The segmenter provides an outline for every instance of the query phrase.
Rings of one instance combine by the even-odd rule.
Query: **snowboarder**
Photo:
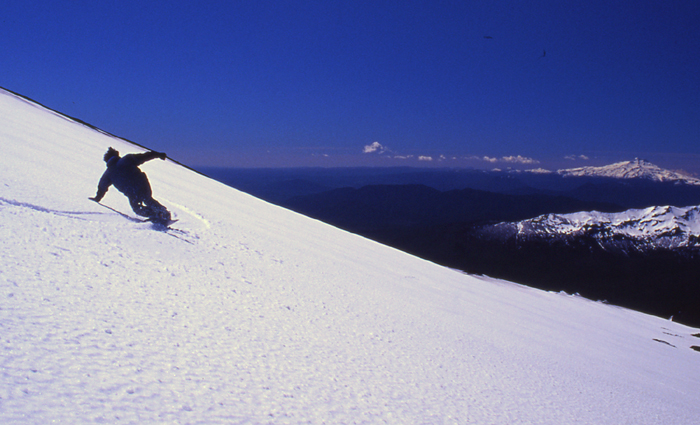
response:
[[[157,158],[166,160],[166,154],[153,151],[139,154],[130,154],[120,157],[118,151],[110,147],[104,156],[107,169],[103,174],[99,182],[96,196],[89,199],[99,203],[111,185],[121,192],[127,197],[134,212],[138,215],[146,217],[152,222],[167,224],[171,221],[171,214],[167,209],[152,197],[152,190],[147,176],[137,167],[147,161]]]

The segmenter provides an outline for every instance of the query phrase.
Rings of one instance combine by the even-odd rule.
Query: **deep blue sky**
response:
[[[189,165],[272,166],[323,165],[385,165],[547,168],[599,165],[640,156],[665,167],[700,172],[700,1],[363,1],[22,1],[4,2],[0,9],[0,85],[111,132],[168,154]],[[362,153],[375,141],[384,148]]]

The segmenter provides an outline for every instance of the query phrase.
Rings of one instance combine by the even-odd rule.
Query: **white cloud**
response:
[[[584,160],[588,160],[589,158],[588,156],[584,155],[568,155],[563,158],[570,160],[578,160],[576,159]]]
[[[385,152],[390,152],[390,150],[386,147],[381,144],[377,141],[376,141],[372,143],[372,144],[364,146],[363,153],[376,153],[381,154]]]
[[[537,174],[549,174],[553,173],[552,171],[545,169],[544,169],[540,167],[540,168],[525,170],[527,172]]]
[[[530,158],[519,155],[515,156],[504,156],[500,158],[494,157],[485,156],[481,157],[475,156],[466,157],[466,159],[471,160],[478,160],[490,163],[504,162],[508,163],[529,164],[539,164],[540,161]]]
[[[530,158],[524,157],[520,155],[516,155],[518,156],[504,156],[502,159],[503,161],[511,163],[528,164],[538,164],[539,162],[540,161]]]
[[[419,156],[418,159],[420,161],[431,161],[434,159],[430,156]]]

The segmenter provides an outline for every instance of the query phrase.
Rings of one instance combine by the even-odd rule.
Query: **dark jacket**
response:
[[[145,162],[157,158],[163,158],[165,155],[161,153],[151,151],[146,153],[136,154],[128,154],[123,157],[114,156],[107,162],[107,169],[103,174],[99,182],[97,194],[94,199],[99,202],[106,193],[110,186],[112,185],[129,198],[142,199],[152,197],[152,191],[147,176],[137,167]]]

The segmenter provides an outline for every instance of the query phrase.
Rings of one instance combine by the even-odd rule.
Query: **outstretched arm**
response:
[[[94,197],[90,197],[89,199],[99,203],[108,190],[112,183],[106,172],[101,178],[98,184],[97,194]]]
[[[124,157],[131,157],[137,166],[156,158],[159,158],[164,161],[167,157],[165,153],[161,153],[153,151],[139,154],[129,154]]]

